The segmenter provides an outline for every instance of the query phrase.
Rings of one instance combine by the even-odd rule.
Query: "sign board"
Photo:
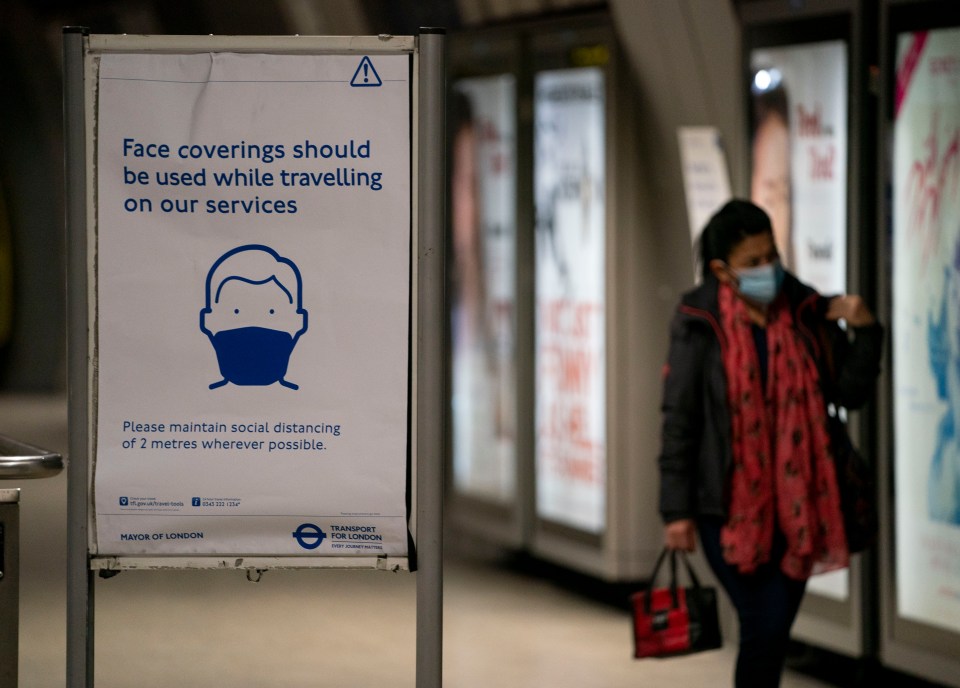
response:
[[[846,291],[847,205],[847,160],[848,76],[847,44],[841,40],[760,49],[751,52],[753,122],[751,199],[770,214],[777,243],[785,265],[799,277],[823,293],[840,293]]]
[[[96,83],[94,160],[96,199],[91,245],[96,256],[90,321],[95,340],[91,556],[95,559],[159,557],[406,558],[408,538],[408,474],[411,358],[412,116],[411,50],[362,53],[327,49],[311,55],[276,52],[108,51],[89,62]]]
[[[452,116],[448,124],[452,139],[450,180],[452,249],[451,282],[451,442],[453,485],[457,492],[505,505],[517,502],[516,389],[517,364],[516,289],[516,85],[512,74],[457,79],[453,88]]]
[[[677,128],[688,220],[692,240],[695,244],[706,224],[715,212],[731,198],[731,191],[726,158],[719,130],[711,126],[686,126]]]
[[[417,687],[439,687],[442,673],[442,431],[444,420],[442,372],[444,223],[444,29],[422,28],[419,36],[92,36],[83,27],[64,28],[64,105],[68,255],[69,408],[70,442],[67,551],[67,686],[92,686],[94,571],[146,568],[244,568],[251,579],[264,569],[319,567],[417,569]]]
[[[896,595],[900,616],[954,633],[960,632],[960,440],[957,432],[960,410],[960,230],[960,27],[898,34],[897,41],[893,153],[893,343]]]
[[[536,220],[536,510],[539,517],[593,534],[601,534],[606,528],[607,443],[605,300],[606,199],[605,194],[605,80],[602,68],[588,67],[541,71],[534,76],[534,188]]]

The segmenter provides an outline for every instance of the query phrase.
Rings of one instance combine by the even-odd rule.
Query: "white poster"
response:
[[[778,247],[785,265],[801,279],[824,293],[846,292],[847,152],[848,88],[847,46],[843,41],[826,42],[755,50],[751,52],[753,117],[751,199],[770,214]]]
[[[405,555],[410,229],[409,56],[218,54],[106,54],[100,61],[97,142],[97,373],[95,495],[97,555]]]
[[[893,316],[895,427],[895,539],[897,598],[901,616],[954,631],[960,631],[960,28],[899,35],[897,45],[894,146],[894,219]]]
[[[826,295],[847,292],[847,121],[848,117],[847,48],[844,40],[800,45],[757,49],[751,52],[753,121],[751,199],[770,214],[778,247],[785,266],[802,280]],[[841,601],[849,596],[849,576],[846,570],[816,576],[810,580],[809,590]]]
[[[606,524],[605,291],[605,108],[603,72],[597,67],[540,72],[535,79],[534,174],[536,225],[536,489],[537,516],[592,533],[602,533]]]
[[[714,213],[732,198],[726,159],[719,130],[715,127],[701,126],[697,127],[679,127],[678,136],[688,218],[692,241],[696,242],[705,226]]]
[[[506,504],[516,501],[516,221],[516,100],[514,78],[511,74],[458,80],[454,88],[450,126],[452,139],[451,190],[453,263],[451,267],[452,423],[453,482],[458,492]]]

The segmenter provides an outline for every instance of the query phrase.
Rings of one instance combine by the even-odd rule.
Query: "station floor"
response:
[[[226,686],[233,688],[373,688],[379,686],[415,686],[415,573],[328,571],[269,571],[255,584],[237,571],[128,572],[95,582],[95,685],[99,688],[130,688]],[[635,688],[640,687],[713,688],[731,685],[735,630],[726,626],[724,649],[679,659],[633,661],[629,618],[627,612],[553,580],[493,558],[450,554],[444,569],[443,685],[449,688]],[[64,474],[47,480],[0,482],[0,487],[21,487],[21,533],[20,688],[60,688],[65,683],[65,572],[66,478]],[[67,451],[66,402],[63,396],[0,396],[0,433],[56,451]],[[789,668],[782,685],[786,688],[813,688],[834,685]]]

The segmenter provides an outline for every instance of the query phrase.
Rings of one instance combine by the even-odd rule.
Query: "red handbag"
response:
[[[701,586],[684,553],[665,548],[658,557],[648,587],[632,595],[635,658],[666,657],[689,654],[722,647],[722,636],[720,630],[715,588]],[[669,587],[655,589],[657,574],[668,552],[670,554],[671,574]],[[691,582],[690,587],[678,587],[676,560],[678,556],[682,559]]]

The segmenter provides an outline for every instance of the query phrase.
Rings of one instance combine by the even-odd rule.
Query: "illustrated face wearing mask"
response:
[[[711,261],[711,266],[718,279],[733,286],[741,297],[754,304],[765,307],[774,301],[780,291],[785,275],[771,232],[763,232],[759,234],[748,236],[733,248],[726,262],[718,260]]]
[[[290,357],[299,338],[307,330],[307,313],[301,305],[301,276],[295,264],[266,246],[248,245],[231,250],[219,258],[208,273],[206,289],[207,306],[200,312],[200,327],[213,344],[222,380],[209,385],[213,389],[231,383],[242,386],[267,386],[278,382],[287,388],[298,389],[296,385],[285,380]]]

